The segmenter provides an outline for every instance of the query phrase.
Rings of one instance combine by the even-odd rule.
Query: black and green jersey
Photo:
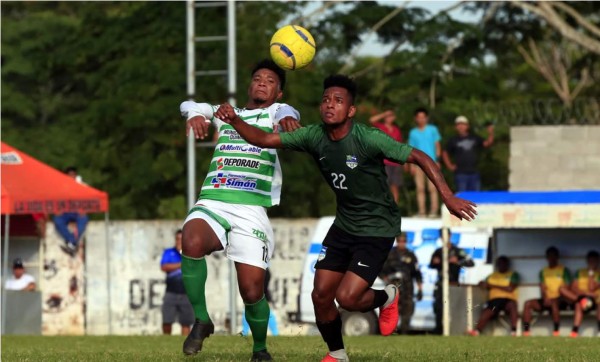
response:
[[[284,148],[307,152],[312,155],[325,179],[337,196],[337,210],[334,224],[350,234],[360,236],[393,237],[400,234],[400,212],[389,190],[383,161],[385,158],[404,164],[412,151],[410,146],[397,142],[376,128],[353,122],[351,130],[342,140],[334,141],[329,139],[324,125],[313,125],[299,129],[293,132],[279,134]]]

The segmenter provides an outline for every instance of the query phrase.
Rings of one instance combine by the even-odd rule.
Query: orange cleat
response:
[[[338,359],[332,356],[328,353],[321,361],[322,362],[349,362],[349,360],[346,355],[346,357],[342,359]]]
[[[393,288],[395,295],[393,301],[386,307],[381,307],[379,317],[379,327],[381,335],[386,336],[391,335],[396,329],[398,324],[399,318],[399,310],[398,305],[399,293],[398,288],[394,285],[388,285],[385,289]]]
[[[522,336],[526,337],[530,337],[531,336],[531,332],[529,331],[523,331]]]
[[[473,336],[479,336],[480,334],[481,333],[477,330],[471,330],[467,332],[468,335]]]
[[[577,338],[578,336],[578,332],[572,331],[571,330],[570,337],[573,338]]]
[[[560,335],[560,331],[553,331],[552,334],[552,336],[557,337],[561,336]]]

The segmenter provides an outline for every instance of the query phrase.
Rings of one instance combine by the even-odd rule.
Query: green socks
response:
[[[251,330],[254,343],[253,348],[253,352],[261,351],[266,349],[266,343],[268,324],[270,309],[265,297],[263,295],[263,298],[254,304],[246,304],[245,307],[246,318]]]
[[[182,254],[182,264],[181,266],[183,281],[187,295],[193,307],[196,319],[205,323],[210,323],[211,321],[207,310],[205,294],[205,286],[207,278],[207,264],[205,258],[200,258],[200,259],[188,257]]]

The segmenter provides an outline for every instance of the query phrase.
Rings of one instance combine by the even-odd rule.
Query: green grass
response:
[[[380,337],[345,337],[346,347],[352,362],[367,361],[461,361],[528,361],[600,361],[600,341],[596,338],[582,338],[576,339],[544,337],[521,338],[503,337],[470,337],[402,336]],[[227,336],[211,336],[205,343],[203,352],[192,358],[186,358],[181,354],[182,337],[156,336],[146,336],[124,337],[117,336],[101,337],[41,337],[7,336],[2,338],[2,361],[189,361],[193,360],[210,361],[248,361],[250,356],[252,343],[250,338]],[[319,337],[269,337],[268,346],[275,361],[299,361],[303,362],[320,361],[326,352],[325,345]]]

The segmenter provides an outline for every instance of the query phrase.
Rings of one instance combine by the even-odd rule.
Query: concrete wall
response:
[[[110,223],[110,244],[107,251],[105,244],[105,227],[103,222],[91,222],[86,233],[87,245],[86,261],[87,289],[86,334],[160,334],[162,321],[160,309],[165,287],[164,281],[165,277],[159,266],[162,251],[174,244],[174,231],[181,226],[181,221],[116,221]],[[309,245],[309,239],[316,224],[316,219],[302,219],[296,220],[272,219],[275,236],[275,250],[271,263],[272,277],[270,287],[281,334],[297,334],[307,330],[288,322],[287,314],[298,311],[297,300],[302,265]],[[229,278],[228,263],[222,253],[215,253],[207,258],[209,273],[206,292],[209,313],[215,323],[217,333],[224,332],[229,302],[228,282]],[[238,329],[241,330],[242,300],[237,293],[238,317]],[[174,326],[174,333],[179,333],[179,326]],[[108,293],[110,287],[110,304]]]
[[[563,190],[596,189],[600,188],[600,126],[524,126],[511,128],[510,161],[510,171],[509,182],[511,190]]]

